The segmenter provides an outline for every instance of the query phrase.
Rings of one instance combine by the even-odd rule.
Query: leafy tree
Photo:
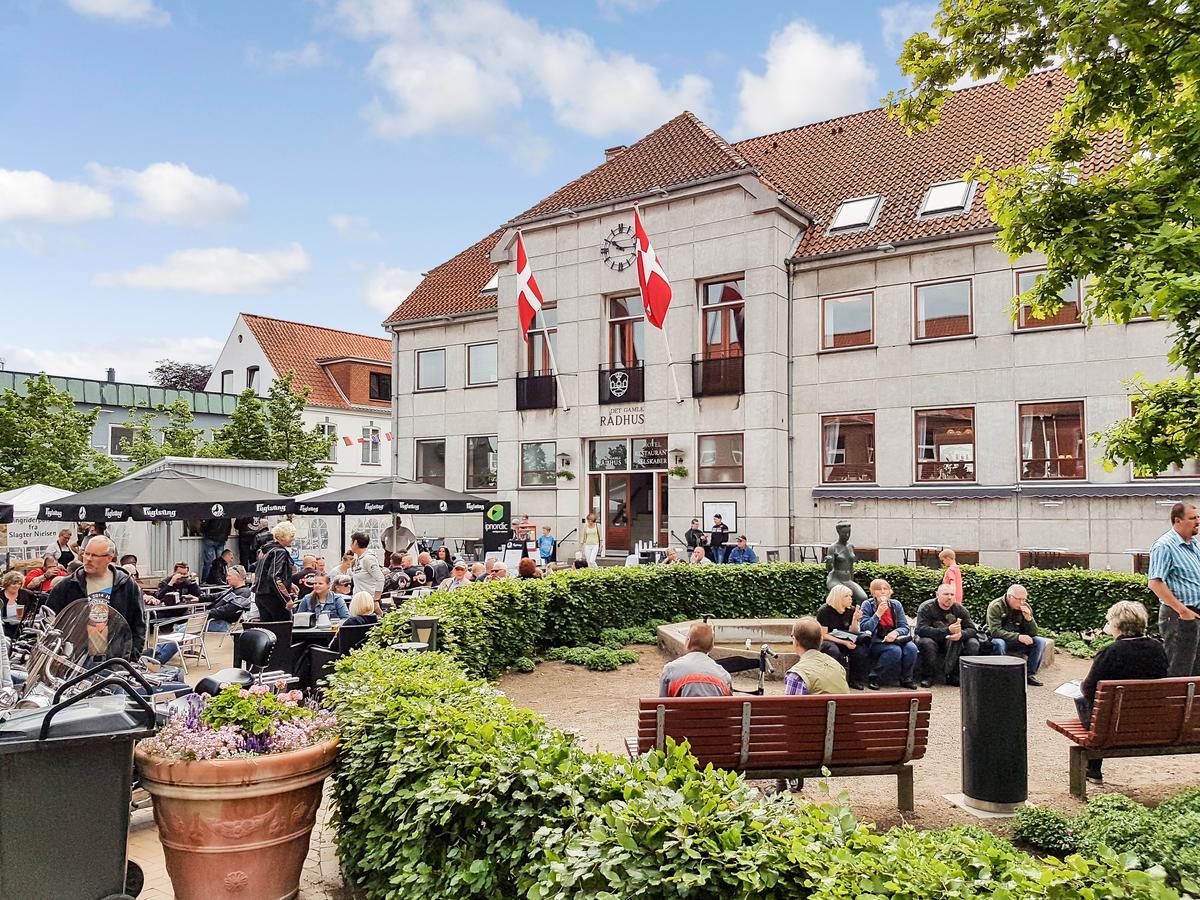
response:
[[[279,474],[279,492],[291,495],[317,490],[325,485],[333,467],[324,464],[333,438],[325,434],[316,426],[305,428],[301,416],[311,389],[295,386],[295,373],[291,371],[271,384],[265,401],[248,388],[240,394],[229,422],[214,433],[212,443],[205,447],[203,456],[245,459],[279,460],[286,464]]]
[[[1013,256],[1036,251],[1046,255],[1048,273],[1015,303],[1029,302],[1036,315],[1048,315],[1062,306],[1061,291],[1075,279],[1088,280],[1086,319],[1125,322],[1144,314],[1160,318],[1174,326],[1167,358],[1184,373],[1158,385],[1131,383],[1143,396],[1132,419],[1119,423],[1102,435],[1107,463],[1129,462],[1147,472],[1196,456],[1200,441],[1200,390],[1195,381],[1200,362],[1200,31],[1200,13],[1194,4],[1130,0],[988,0],[943,0],[932,31],[908,38],[899,62],[913,86],[890,96],[891,112],[913,130],[934,125],[951,86],[965,76],[980,78],[994,73],[1007,85],[1055,63],[1076,81],[1043,146],[1023,165],[992,172],[979,165],[973,174],[987,185],[986,198],[1000,226],[999,244]],[[1110,166],[1095,172],[1100,154]]]
[[[194,417],[190,404],[180,397],[168,405],[157,405],[156,412],[129,410],[129,417],[124,424],[134,432],[132,438],[122,440],[120,450],[132,460],[134,469],[140,469],[166,456],[181,457],[195,457],[201,449],[204,429],[194,427]],[[165,415],[165,422],[157,421]]]
[[[205,390],[212,373],[213,365],[180,362],[168,359],[157,360],[155,367],[149,374],[153,383],[161,387],[179,390],[200,391]]]
[[[41,483],[72,491],[82,491],[111,482],[121,475],[119,467],[105,454],[95,449],[91,442],[94,427],[99,415],[99,407],[87,412],[77,410],[70,394],[56,389],[44,374],[26,379],[24,396],[12,389],[6,389],[0,397],[0,491]]]

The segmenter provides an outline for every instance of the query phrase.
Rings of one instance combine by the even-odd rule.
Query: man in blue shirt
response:
[[[1168,677],[1181,677],[1199,674],[1197,656],[1200,649],[1200,542],[1196,541],[1200,528],[1200,512],[1193,504],[1178,502],[1170,510],[1171,529],[1156,541],[1151,549],[1148,577],[1150,589],[1160,601],[1159,630],[1163,637],[1169,665]]]
[[[736,544],[729,552],[725,561],[732,564],[754,563],[758,562],[754,549],[748,546],[746,535],[739,535],[737,539]]]

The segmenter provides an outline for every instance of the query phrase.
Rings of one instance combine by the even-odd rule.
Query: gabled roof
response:
[[[959,179],[981,158],[988,166],[1003,167],[1023,161],[1031,150],[1047,143],[1049,127],[1074,83],[1059,70],[1029,76],[1012,89],[995,82],[958,91],[945,103],[938,125],[911,136],[881,108],[729,144],[688,111],[558,190],[511,221],[512,226],[528,220],[643,195],[654,190],[748,172],[816,218],[795,252],[798,259],[922,238],[934,238],[996,227],[979,190],[966,213],[917,218],[926,190],[935,183]],[[495,308],[495,293],[480,293],[496,271],[489,257],[506,228],[502,228],[431,272],[384,324],[480,312]],[[842,200],[876,194],[885,200],[871,229],[830,235],[825,230]],[[1100,169],[1115,162],[1121,145],[1115,135],[1099,142],[1088,165]]]
[[[281,376],[294,369],[299,385],[311,387],[310,405],[349,409],[351,405],[342,395],[326,370],[317,361],[321,359],[351,357],[376,361],[390,369],[391,359],[391,345],[389,340],[312,325],[243,313],[241,317],[262,348],[276,374]]]

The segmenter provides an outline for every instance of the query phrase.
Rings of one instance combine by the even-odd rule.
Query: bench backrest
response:
[[[1200,676],[1149,680],[1119,681],[1103,681],[1098,684],[1095,695],[1088,745],[1097,748],[1116,748],[1128,746],[1166,746],[1200,744]]]
[[[927,746],[931,698],[930,692],[901,692],[869,695],[745,696],[705,698],[656,698],[639,700],[638,752],[662,747],[667,737],[690,743],[691,751],[701,763],[738,771],[768,770],[794,767],[895,765],[923,757]]]

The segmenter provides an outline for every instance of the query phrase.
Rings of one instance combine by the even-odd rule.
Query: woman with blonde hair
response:
[[[1114,642],[1100,650],[1094,659],[1087,676],[1080,684],[1081,696],[1075,700],[1081,723],[1090,728],[1096,688],[1100,681],[1149,680],[1168,677],[1168,663],[1165,651],[1161,642],[1145,635],[1149,617],[1144,606],[1136,601],[1119,601],[1107,610],[1104,632],[1115,638]],[[1101,760],[1088,760],[1087,780],[1102,784]]]
[[[370,626],[377,625],[379,620],[375,612],[375,605],[373,594],[367,591],[358,591],[353,596],[349,605],[350,616],[342,622],[336,635],[331,643],[330,648],[340,653],[346,653],[366,639],[366,632]],[[358,628],[354,626],[368,626],[363,628]]]
[[[264,546],[264,555],[258,562],[256,567],[255,602],[262,622],[278,622],[290,619],[290,614],[298,588],[293,582],[295,568],[288,548],[295,539],[296,529],[290,521],[283,521],[272,527],[273,540]]]
[[[588,567],[597,567],[597,557],[601,549],[601,538],[596,516],[594,512],[588,512],[582,532],[581,539],[582,548],[588,565]]]
[[[845,584],[835,584],[829,591],[825,603],[815,616],[822,629],[821,651],[836,660],[847,670],[849,688],[861,691],[865,686],[869,657],[865,642],[861,640],[859,625],[861,618],[861,606],[854,605],[853,591]]]

